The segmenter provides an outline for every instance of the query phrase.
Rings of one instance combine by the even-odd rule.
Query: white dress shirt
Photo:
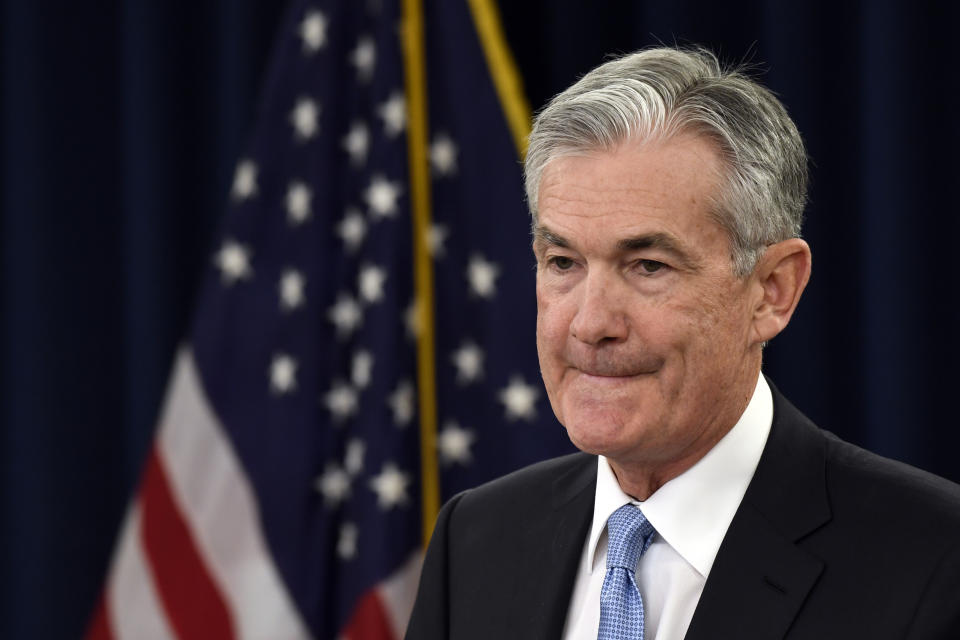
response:
[[[643,601],[645,617],[645,640],[681,640],[687,631],[720,545],[755,471],[770,430],[773,414],[772,395],[762,373],[750,402],[736,425],[697,463],[681,475],[667,482],[645,501],[638,502],[622,491],[605,457],[599,456],[594,513],[589,537],[585,542],[566,620],[564,640],[597,639],[600,611],[600,594],[606,571],[607,538],[606,523],[612,513],[626,503],[637,504],[656,531],[653,542],[638,563],[636,578]]]

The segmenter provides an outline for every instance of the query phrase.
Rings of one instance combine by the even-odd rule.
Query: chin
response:
[[[630,436],[628,424],[621,412],[616,410],[594,408],[587,410],[580,408],[564,412],[564,419],[560,420],[565,427],[572,443],[582,451],[597,455],[608,455],[629,447]]]

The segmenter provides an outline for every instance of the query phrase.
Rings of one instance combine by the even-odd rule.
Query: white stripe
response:
[[[151,573],[142,544],[141,529],[142,517],[139,505],[135,503],[129,509],[121,532],[119,544],[113,562],[107,587],[106,599],[110,624],[116,640],[174,640],[175,636],[168,624],[156,592]]]
[[[189,348],[182,348],[179,352],[158,435],[158,449],[168,472],[172,493],[180,506],[199,549],[231,612],[239,638],[296,640],[310,638],[309,633],[277,571],[261,531],[256,501],[248,480],[219,421],[206,399],[196,366]]]
[[[378,586],[380,599],[384,607],[395,638],[403,638],[411,615],[418,587],[424,554],[420,551],[416,551],[401,567]]]

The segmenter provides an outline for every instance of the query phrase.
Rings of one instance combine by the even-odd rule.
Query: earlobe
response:
[[[761,294],[755,307],[753,320],[754,340],[758,343],[766,342],[781,332],[787,325],[796,307],[809,279],[811,271],[811,252],[806,242],[797,237],[769,246],[760,260],[754,273],[759,285]]]

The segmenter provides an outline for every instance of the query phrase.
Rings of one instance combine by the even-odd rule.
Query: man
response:
[[[737,71],[725,71],[709,52],[650,49],[606,63],[557,96],[536,119],[525,166],[537,264],[538,349],[544,382],[554,411],[581,454],[541,463],[453,498],[442,510],[429,549],[407,638],[643,638],[656,640],[722,638],[960,638],[960,487],[847,444],[811,424],[761,375],[762,348],[788,324],[811,272],[810,249],[798,236],[806,194],[806,158],[802,140],[784,108],[771,93]]]

